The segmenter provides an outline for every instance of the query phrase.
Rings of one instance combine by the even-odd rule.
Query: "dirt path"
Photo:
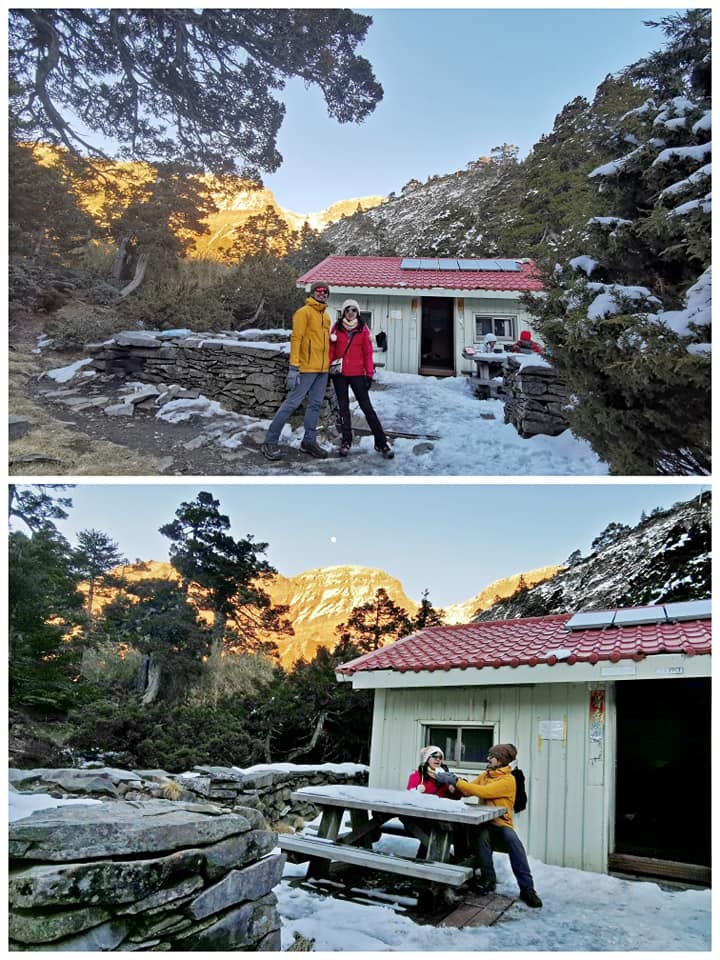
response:
[[[347,473],[345,462],[336,459],[314,460],[295,448],[285,447],[286,458],[279,464],[268,464],[259,450],[264,436],[261,428],[246,430],[240,444],[229,449],[217,442],[219,431],[214,422],[197,418],[174,424],[156,417],[157,408],[150,404],[136,406],[133,417],[112,417],[103,412],[104,408],[120,400],[125,382],[98,374],[91,378],[75,377],[67,383],[57,383],[44,374],[83,359],[83,353],[36,353],[36,338],[42,330],[39,319],[30,319],[11,330],[9,370],[9,415],[28,419],[29,432],[9,442],[9,474],[13,476],[182,476],[327,475]]]

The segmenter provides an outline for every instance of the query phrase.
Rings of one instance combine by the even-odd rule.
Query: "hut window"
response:
[[[467,768],[484,767],[487,762],[487,753],[494,741],[495,734],[494,725],[483,726],[433,725],[425,727],[425,745],[432,744],[439,746],[443,750],[447,764],[463,766]]]
[[[487,333],[494,333],[498,339],[514,341],[517,336],[517,316],[512,316],[498,317],[490,315],[481,315],[475,314],[475,342],[481,342]]]

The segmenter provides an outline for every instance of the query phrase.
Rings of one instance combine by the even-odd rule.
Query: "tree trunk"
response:
[[[322,733],[327,716],[327,711],[322,711],[318,717],[316,723],[311,739],[305,746],[296,748],[288,753],[284,758],[285,762],[290,762],[296,758],[312,751],[316,745],[319,738]]]
[[[143,706],[147,706],[155,702],[160,691],[160,685],[162,671],[160,666],[151,656],[150,659],[147,677],[147,685],[143,696],[141,702]]]
[[[120,291],[120,298],[123,299],[139,287],[143,280],[147,268],[148,258],[148,254],[141,254],[138,258],[133,280]]]
[[[135,263],[135,247],[131,237],[127,236],[122,238],[119,244],[118,251],[113,261],[111,269],[111,275],[118,283],[125,284],[130,280],[133,275]]]

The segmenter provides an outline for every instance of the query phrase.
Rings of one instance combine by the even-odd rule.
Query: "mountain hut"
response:
[[[481,345],[487,332],[496,334],[499,348],[508,347],[518,339],[522,331],[530,329],[531,318],[521,301],[522,294],[542,291],[543,287],[535,262],[519,259],[487,260],[478,259],[341,256],[329,256],[298,279],[297,285],[308,290],[313,280],[324,279],[331,285],[328,307],[333,319],[339,318],[341,303],[349,297],[356,300],[376,342],[375,365],[395,372],[439,376],[452,376],[474,372],[473,360],[463,355],[465,348]]]
[[[711,602],[697,601],[429,628],[338,667],[337,676],[357,688],[375,690],[369,777],[370,787],[403,789],[424,744],[440,745],[452,770],[470,780],[484,770],[490,745],[510,741],[518,747],[517,764],[527,776],[528,808],[514,819],[529,854],[547,863],[603,873],[615,872],[710,884]],[[692,810],[685,804],[685,784],[692,781]]]

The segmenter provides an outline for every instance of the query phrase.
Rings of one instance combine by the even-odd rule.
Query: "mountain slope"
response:
[[[319,647],[333,647],[338,640],[334,627],[348,619],[353,609],[374,599],[377,589],[384,588],[391,599],[411,616],[416,613],[419,605],[407,596],[400,581],[380,570],[361,566],[336,566],[306,571],[290,579],[279,575],[267,584],[265,588],[275,604],[287,604],[295,635],[279,640],[281,662],[288,667],[298,659],[312,660]]]
[[[484,621],[630,606],[708,598],[711,594],[711,499],[709,493],[704,493],[692,500],[677,504],[668,510],[655,513],[630,530],[622,532],[605,546],[542,583],[507,600],[495,604],[475,617],[475,621]]]
[[[485,610],[502,600],[510,598],[525,586],[531,587],[552,577],[564,568],[556,565],[551,565],[527,572],[516,574],[495,581],[468,601],[449,605],[444,608],[445,614],[445,622],[450,625],[470,622],[478,612]]]

